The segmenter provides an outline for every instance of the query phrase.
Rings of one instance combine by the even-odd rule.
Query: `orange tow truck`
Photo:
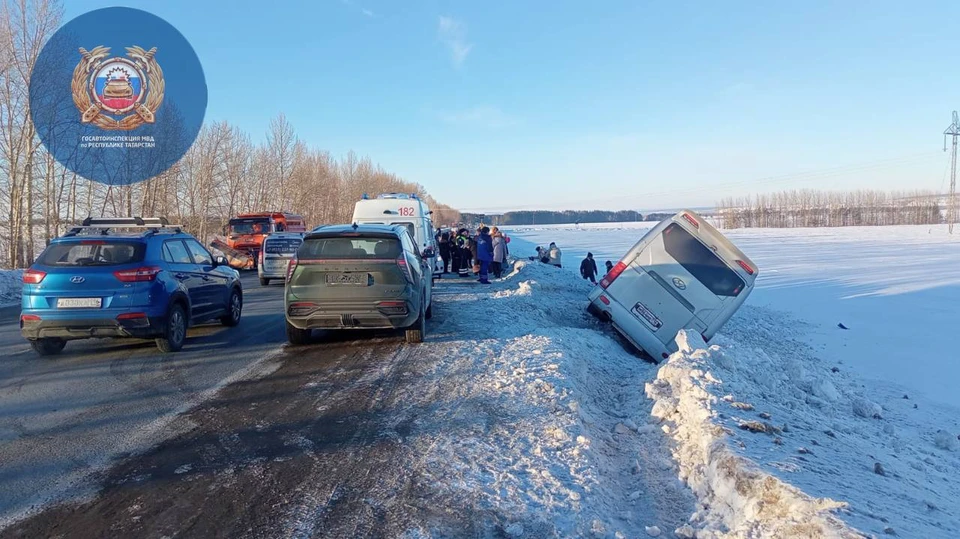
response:
[[[307,232],[305,218],[296,214],[284,212],[261,212],[241,214],[230,220],[223,238],[217,238],[211,243],[212,247],[223,252],[231,266],[237,269],[255,269],[264,238],[272,232]]]

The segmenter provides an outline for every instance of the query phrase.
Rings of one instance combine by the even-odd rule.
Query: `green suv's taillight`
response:
[[[382,301],[377,304],[377,308],[380,313],[386,315],[406,315],[408,311],[406,302],[402,301]]]
[[[308,302],[293,302],[288,307],[288,315],[294,317],[300,317],[309,315],[318,309],[318,305],[316,303]]]

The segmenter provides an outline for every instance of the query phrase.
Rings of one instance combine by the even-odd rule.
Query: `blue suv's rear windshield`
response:
[[[111,266],[143,262],[146,247],[145,243],[136,241],[128,241],[82,240],[53,243],[46,248],[37,260],[38,264],[49,266],[63,266],[67,267],[86,266]]]

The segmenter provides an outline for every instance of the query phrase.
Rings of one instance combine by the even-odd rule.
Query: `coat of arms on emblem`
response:
[[[145,123],[154,123],[156,112],[164,98],[164,81],[162,71],[155,58],[156,46],[148,51],[138,46],[127,47],[127,58],[108,57],[110,48],[99,46],[90,51],[80,48],[81,59],[74,71],[72,82],[73,101],[81,115],[81,122],[91,124],[106,130],[133,130]]]

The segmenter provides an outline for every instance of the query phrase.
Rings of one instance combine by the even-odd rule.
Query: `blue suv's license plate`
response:
[[[57,303],[57,308],[101,308],[101,298],[58,298]]]

